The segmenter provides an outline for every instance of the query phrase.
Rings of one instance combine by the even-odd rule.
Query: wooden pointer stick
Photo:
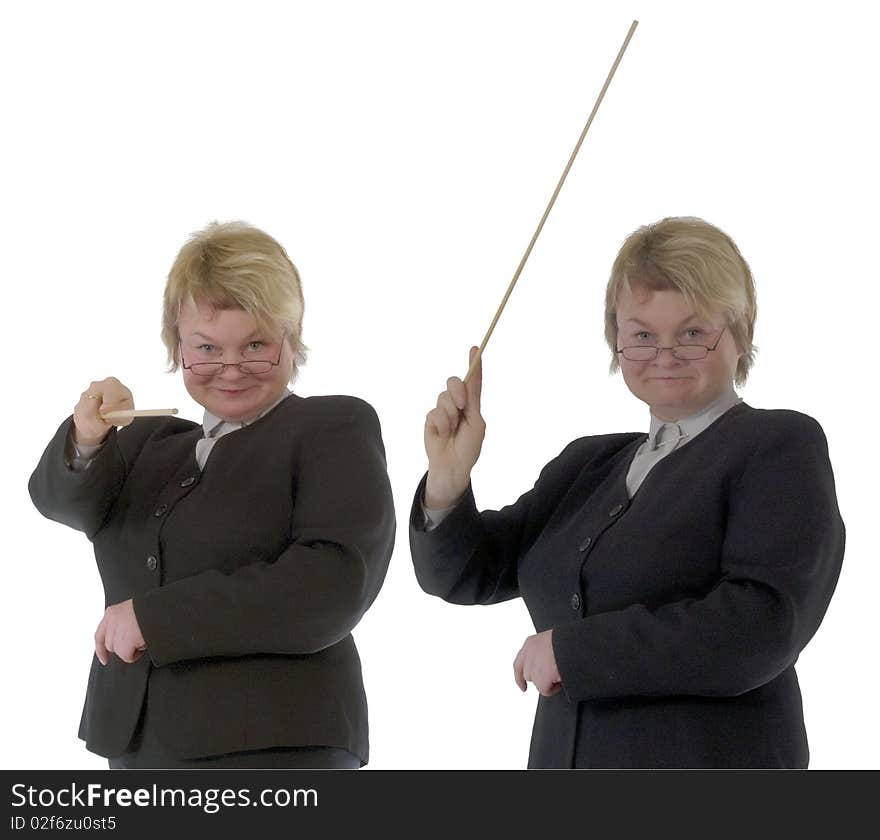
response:
[[[533,248],[583,142],[607,89],[639,22],[634,20],[614,62],[578,140],[540,221],[508,287],[499,307],[481,344],[471,363],[463,381],[467,383],[479,361],[499,318]]]
[[[172,416],[178,413],[177,408],[165,408],[161,409],[144,409],[138,410],[134,409],[126,410],[115,410],[100,415],[103,420],[107,421],[112,420],[152,416]]]

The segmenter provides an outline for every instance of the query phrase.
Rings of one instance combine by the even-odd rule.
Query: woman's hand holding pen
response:
[[[427,414],[424,431],[425,446],[429,461],[428,475],[425,490],[425,507],[439,509],[453,506],[469,486],[471,470],[479,457],[485,433],[485,422],[480,412],[482,372],[480,361],[466,385],[458,376],[447,379],[447,389],[438,396],[437,406]],[[478,349],[472,346],[470,353],[470,361]]]
[[[118,380],[111,376],[100,381],[93,381],[82,394],[74,409],[74,438],[77,443],[86,446],[96,446],[104,440],[114,426],[124,426],[132,422],[132,418],[121,419],[116,422],[108,422],[102,416],[110,411],[124,409],[130,409],[134,406],[132,392]]]
[[[109,377],[99,381],[93,381],[82,394],[74,409],[74,423],[73,436],[76,443],[85,446],[96,446],[104,440],[114,426],[124,426],[132,422],[134,418],[119,418],[112,422],[105,419],[104,415],[111,411],[134,409],[132,392],[116,378]],[[141,657],[146,645],[133,609],[132,600],[108,606],[94,636],[96,655],[102,665],[107,665],[111,654],[115,654],[125,662],[132,663]]]

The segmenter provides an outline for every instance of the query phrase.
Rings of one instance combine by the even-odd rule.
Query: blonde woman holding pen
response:
[[[111,768],[357,768],[368,761],[367,715],[360,663],[351,633],[382,585],[394,539],[395,521],[378,418],[367,402],[347,396],[301,398],[288,388],[305,356],[301,336],[303,302],[298,273],[279,242],[243,222],[210,226],[187,241],[172,267],[165,290],[162,334],[172,369],[181,369],[187,391],[205,410],[202,424],[171,417],[132,417],[133,393],[114,377],[91,383],[47,448],[29,483],[33,502],[45,516],[80,530],[93,542],[107,606],[95,632],[95,650],[79,734],[91,751],[107,757]]]

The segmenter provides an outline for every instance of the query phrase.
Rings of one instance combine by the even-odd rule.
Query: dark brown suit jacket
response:
[[[90,750],[113,758],[127,748],[144,704],[164,750],[179,759],[282,746],[321,745],[342,748],[368,760],[367,710],[359,658],[350,632],[379,592],[393,548],[395,520],[378,418],[370,405],[346,396],[301,398],[293,394],[258,421],[218,440],[202,473],[195,462],[195,446],[203,431],[193,422],[170,418],[141,418],[111,436],[87,470],[73,473],[65,464],[64,448],[72,420],[66,419],[47,448],[28,485],[35,505],[45,516],[85,532],[93,544],[108,606],[130,598],[147,645],[146,655],[130,665],[113,656],[107,667],[93,659],[80,731]]]

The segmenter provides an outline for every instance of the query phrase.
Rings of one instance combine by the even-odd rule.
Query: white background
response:
[[[4,515],[2,760],[7,768],[105,768],[76,737],[95,627],[104,610],[100,583],[86,538],[38,516],[25,486],[44,446],[90,380],[114,374],[130,386],[140,407],[176,405],[187,418],[202,418],[176,376],[166,375],[159,333],[160,299],[167,270],[187,235],[212,220],[245,219],[284,243],[303,275],[309,360],[295,387],[299,394],[351,393],[369,400],[380,414],[398,513],[398,543],[383,591],[356,631],[369,698],[373,768],[524,768],[537,693],[520,694],[513,681],[511,662],[532,627],[520,600],[490,608],[451,606],[420,592],[411,569],[406,528],[411,494],[425,467],[422,421],[448,376],[465,372],[469,344],[480,342],[633,18],[641,23],[485,357],[484,411],[489,430],[474,482],[480,506],[501,507],[530,487],[542,465],[578,435],[646,429],[647,411],[607,369],[601,303],[609,270],[622,239],[636,227],[668,215],[699,215],[731,233],[753,268],[759,292],[758,361],[743,395],[752,406],[794,408],[818,418],[827,433],[848,540],[843,574],[824,623],[798,663],[814,768],[878,767],[876,432],[878,176],[876,5],[871,3],[499,2],[252,2],[35,2],[5,6],[0,20],[2,279],[8,341],[3,368]]]

